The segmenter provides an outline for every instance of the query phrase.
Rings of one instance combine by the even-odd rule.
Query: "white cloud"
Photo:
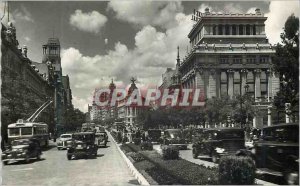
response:
[[[31,38],[27,36],[25,37],[24,38],[26,42],[32,41],[31,40]]]
[[[26,7],[22,5],[21,7],[17,9],[12,12],[10,12],[9,19],[9,21],[15,24],[18,21],[24,21],[34,23],[34,20],[32,14],[28,11]],[[0,13],[0,17],[2,18],[1,22],[5,24],[7,24],[8,19],[8,15],[7,10],[6,8],[4,18],[3,15],[4,11],[1,11]],[[5,5],[6,6],[4,1],[2,1],[0,5],[0,9],[3,10],[4,10]]]
[[[95,34],[99,33],[102,27],[104,26],[107,21],[107,17],[103,15],[96,11],[88,12],[89,13],[84,13],[80,10],[76,10],[70,17],[70,24],[79,30],[88,32],[95,33]]]
[[[271,1],[269,8],[269,12],[264,15],[269,18],[267,20],[265,23],[265,31],[270,43],[275,44],[279,42],[281,42],[280,35],[283,31],[283,29],[285,22],[289,16],[294,12],[295,16],[299,17],[299,1]]]
[[[75,97],[80,98],[80,100],[74,101],[74,105],[82,110],[87,110],[87,104],[91,104],[90,97],[92,97],[94,89],[98,87],[108,87],[112,77],[117,85],[127,86],[131,76],[137,77],[138,81],[137,85],[141,88],[146,86],[155,87],[161,80],[161,74],[166,71],[166,67],[174,67],[176,62],[176,49],[179,45],[181,49],[181,56],[183,55],[182,48],[186,48],[188,41],[187,34],[192,27],[192,22],[189,18],[192,16],[179,13],[174,16],[174,26],[163,32],[158,31],[154,26],[145,26],[135,35],[135,46],[133,49],[129,50],[127,46],[119,42],[115,43],[115,47],[105,55],[85,56],[77,49],[73,48],[69,48],[62,51],[62,67],[65,74],[72,74],[70,77],[72,91]]]
[[[160,26],[163,28],[169,28],[177,24],[175,18],[176,14],[183,11],[183,7],[180,2],[170,2],[148,1],[119,1],[115,0],[108,3],[108,8],[116,12],[116,17],[121,20],[141,26],[151,25],[154,26]]]

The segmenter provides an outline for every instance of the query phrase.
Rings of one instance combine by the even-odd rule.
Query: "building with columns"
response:
[[[272,71],[272,57],[275,52],[275,48],[269,43],[265,33],[265,27],[264,22],[268,19],[257,8],[255,14],[211,13],[207,7],[204,13],[196,12],[191,19],[196,22],[188,35],[190,42],[190,49],[187,54],[180,63],[179,68],[182,88],[197,88],[204,94],[207,99],[215,97],[228,96],[244,95],[247,87],[247,93],[253,96],[260,114],[253,119],[253,123],[254,127],[261,127],[267,124],[267,109],[280,87],[279,76]]]

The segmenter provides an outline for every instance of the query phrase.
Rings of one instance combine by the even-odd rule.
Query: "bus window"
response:
[[[30,127],[23,127],[25,128],[21,128],[21,135],[32,135],[32,128]]]
[[[19,128],[12,128],[10,129],[9,130],[9,135],[12,136],[19,136],[20,134]]]

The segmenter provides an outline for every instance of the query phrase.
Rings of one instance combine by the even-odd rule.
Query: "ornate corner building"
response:
[[[182,88],[196,88],[203,92],[207,99],[215,97],[228,96],[233,97],[236,95],[243,95],[246,91],[255,98],[255,103],[261,114],[257,116],[252,120],[255,127],[260,127],[267,123],[267,109],[273,98],[279,90],[280,84],[278,75],[272,71],[272,57],[276,51],[270,43],[269,44],[265,32],[265,27],[264,22],[268,19],[260,11],[260,9],[256,9],[256,14],[211,13],[207,7],[204,13],[195,12],[192,18],[195,22],[194,26],[188,35],[190,42],[190,50],[178,66],[178,61],[175,68],[179,68]],[[171,84],[175,81],[171,78]]]

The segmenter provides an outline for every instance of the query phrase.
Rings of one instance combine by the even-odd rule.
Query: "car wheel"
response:
[[[71,155],[67,155],[67,159],[70,160],[71,160],[72,156]]]
[[[198,153],[196,148],[193,148],[192,152],[194,160],[195,159],[198,157]]]
[[[8,161],[3,161],[3,165],[8,165]]]
[[[28,164],[26,163],[30,163],[30,158],[27,156],[25,159],[25,163]]]
[[[71,158],[72,159],[77,159],[76,155],[72,155]]]
[[[61,150],[61,148],[57,147],[58,150]]]
[[[220,158],[218,154],[214,152],[213,151],[211,158],[212,156],[212,162],[214,163],[218,163],[219,162],[219,158]]]
[[[285,175],[285,178],[286,184],[291,185],[298,185],[299,183],[299,173],[295,171],[289,170],[288,170]]]

